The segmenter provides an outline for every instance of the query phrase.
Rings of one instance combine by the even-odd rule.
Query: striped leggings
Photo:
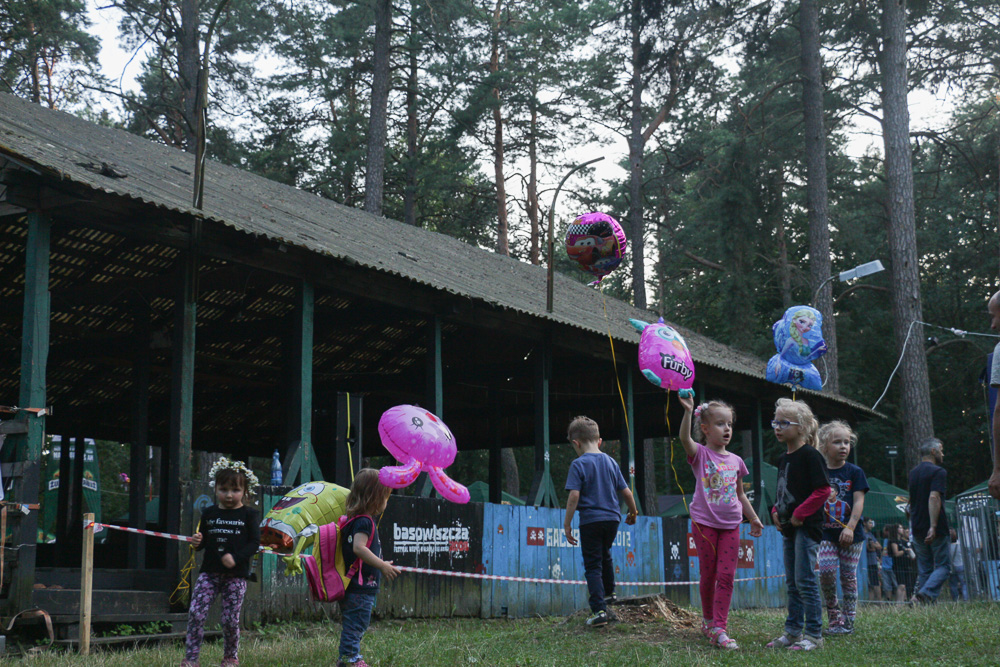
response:
[[[845,548],[838,543],[823,540],[820,544],[818,558],[820,584],[827,610],[829,626],[844,624],[852,626],[855,618],[858,592],[857,585],[857,569],[864,547],[864,542],[857,542]],[[843,600],[839,602],[837,594],[837,574],[839,568]]]

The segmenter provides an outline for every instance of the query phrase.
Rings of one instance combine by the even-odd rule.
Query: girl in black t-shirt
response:
[[[368,667],[360,653],[360,642],[370,622],[381,574],[392,580],[401,572],[389,561],[382,560],[380,543],[373,517],[384,512],[392,489],[381,484],[378,478],[378,470],[365,467],[356,474],[346,504],[345,513],[349,521],[343,526],[343,544],[345,564],[351,564],[357,559],[363,561],[359,573],[350,583],[340,604],[342,613],[342,630],[337,667]]]
[[[818,423],[809,406],[803,402],[783,398],[778,400],[772,425],[777,440],[787,447],[779,459],[775,506],[771,510],[772,522],[783,534],[788,610],[783,634],[767,644],[767,648],[782,648],[807,651],[822,647],[822,606],[816,569],[822,522],[823,506],[829,494],[829,485],[823,457],[816,449]]]
[[[217,502],[202,512],[199,530],[190,541],[199,550],[205,550],[201,571],[192,592],[186,641],[185,658],[181,667],[197,667],[204,631],[204,624],[210,607],[216,596],[222,595],[221,619],[224,641],[222,667],[238,665],[239,618],[250,572],[250,561],[260,548],[260,517],[258,511],[244,505],[244,498],[252,494],[258,482],[256,477],[242,461],[231,461],[224,456],[214,464],[210,472]]]

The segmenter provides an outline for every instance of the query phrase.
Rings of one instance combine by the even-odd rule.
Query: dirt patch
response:
[[[680,607],[664,595],[649,595],[622,599],[607,608],[613,621],[606,628],[613,628],[615,632],[637,635],[649,641],[660,641],[664,638],[690,634],[698,635],[701,621],[700,615],[690,610]],[[600,631],[605,628],[591,628],[584,623],[590,612],[585,608],[567,617],[564,623],[575,625],[587,632]]]

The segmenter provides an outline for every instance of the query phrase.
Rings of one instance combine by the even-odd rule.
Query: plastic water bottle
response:
[[[283,482],[283,476],[279,453],[277,449],[275,449],[272,457],[271,478],[271,486],[280,486]]]

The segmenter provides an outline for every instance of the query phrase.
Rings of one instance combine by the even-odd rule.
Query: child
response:
[[[860,523],[864,505],[865,494],[869,489],[865,473],[861,468],[846,461],[857,439],[849,425],[841,421],[832,421],[819,429],[819,450],[826,460],[826,472],[831,485],[831,491],[824,509],[823,533],[818,556],[820,581],[828,615],[828,635],[847,635],[853,632],[857,600],[857,567],[866,543],[864,528]],[[838,564],[843,594],[842,609],[837,597],[837,576]]]
[[[223,456],[210,469],[211,485],[215,487],[216,503],[202,511],[199,529],[190,542],[199,550],[205,550],[200,573],[192,592],[186,640],[185,658],[181,667],[197,667],[204,634],[204,623],[210,607],[216,596],[221,594],[222,602],[221,619],[224,641],[222,666],[238,666],[239,617],[250,574],[252,557],[258,552],[260,541],[260,516],[256,510],[244,504],[244,499],[253,493],[258,483],[256,476],[242,461],[232,461]]]
[[[381,560],[381,548],[376,526],[371,518],[384,512],[392,489],[381,484],[378,479],[378,471],[371,468],[363,468],[357,472],[346,502],[346,514],[350,521],[344,526],[343,556],[345,564],[349,565],[360,558],[362,563],[358,576],[351,581],[341,602],[342,620],[342,629],[337,667],[369,667],[360,654],[360,643],[369,624],[379,586],[380,575],[385,575],[391,582],[402,572],[392,565],[392,561]],[[370,535],[372,539],[370,547],[366,546]]]
[[[592,614],[587,620],[588,626],[602,626],[608,624],[607,602],[616,600],[614,569],[610,549],[615,539],[621,519],[618,496],[622,497],[629,510],[626,523],[630,525],[635,523],[637,511],[633,496],[624,479],[616,461],[599,450],[602,441],[597,423],[585,416],[578,416],[572,420],[568,428],[568,437],[578,457],[571,463],[565,487],[569,492],[564,523],[564,532],[570,545],[577,545],[577,539],[572,535],[571,523],[578,506],[580,511],[579,533]]]
[[[874,600],[881,601],[882,581],[882,575],[881,571],[882,565],[881,560],[882,548],[875,532],[875,524],[873,519],[869,518],[864,521],[867,558],[867,562],[869,593]]]
[[[785,648],[807,651],[822,647],[822,605],[815,571],[821,533],[823,506],[827,499],[830,487],[822,456],[815,448],[818,424],[809,406],[803,402],[783,398],[778,400],[772,425],[777,440],[787,447],[779,459],[775,506],[771,510],[773,524],[783,533],[788,611],[783,634],[767,644],[767,648]]]
[[[733,434],[734,410],[721,401],[711,401],[693,409],[693,399],[682,396],[680,400],[685,412],[680,427],[680,437],[696,480],[690,511],[695,543],[699,559],[700,585],[703,618],[702,631],[714,645],[724,649],[739,649],[737,643],[727,635],[727,621],[732,596],[740,542],[739,527],[744,515],[750,518],[752,537],[761,536],[763,527],[744,492],[742,478],[749,474],[742,458],[725,450]]]

